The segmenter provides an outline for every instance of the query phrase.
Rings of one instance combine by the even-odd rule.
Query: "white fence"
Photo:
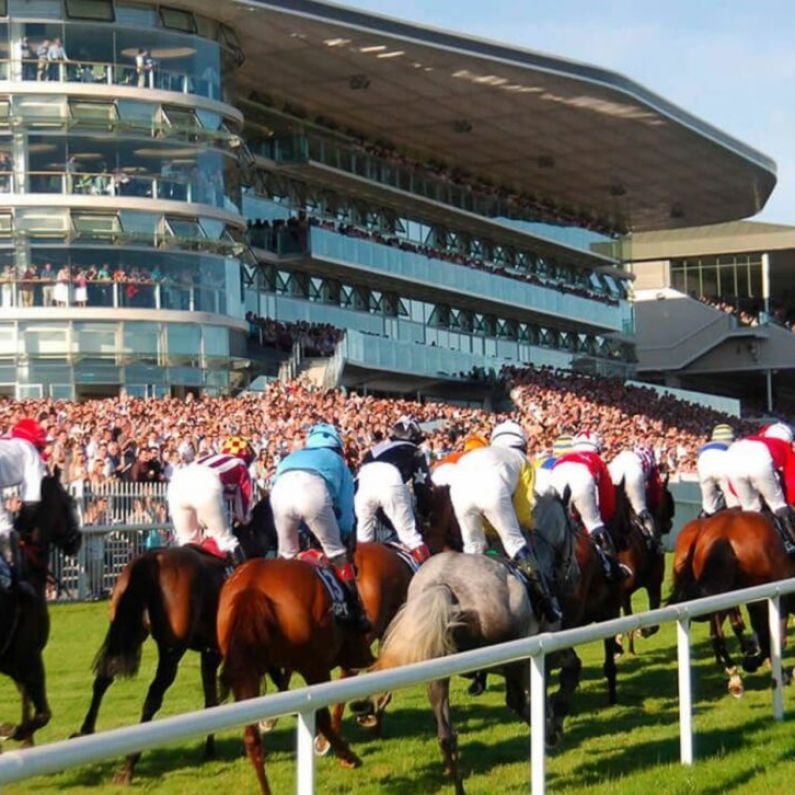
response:
[[[643,627],[672,622],[677,622],[678,685],[680,712],[680,762],[686,766],[694,762],[693,745],[690,642],[690,618],[754,601],[768,599],[773,687],[773,719],[783,719],[781,644],[779,632],[780,596],[795,592],[794,578],[566,631],[536,636],[398,668],[199,711],[157,721],[23,750],[10,751],[0,755],[0,785],[7,783],[160,746],[193,737],[285,715],[297,714],[297,795],[311,795],[315,790],[315,763],[313,743],[317,709],[462,673],[529,660],[531,679],[531,778],[533,795],[542,795],[545,790],[545,656],[558,650],[609,637]]]

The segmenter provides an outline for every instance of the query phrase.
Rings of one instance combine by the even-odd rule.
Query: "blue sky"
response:
[[[795,6],[791,0],[666,0],[489,0],[341,0],[345,4],[378,13],[492,39],[609,68],[622,73],[773,158],[778,166],[778,185],[757,220],[795,224]]]

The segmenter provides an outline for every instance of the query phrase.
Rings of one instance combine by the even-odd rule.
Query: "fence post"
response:
[[[297,732],[297,795],[314,795],[315,779],[315,752],[314,747],[316,715],[314,710],[298,713]]]
[[[546,718],[545,714],[546,700],[545,665],[545,654],[541,651],[530,659],[531,699],[531,773],[532,795],[544,795],[545,789],[545,740]]]
[[[781,623],[780,596],[776,595],[768,599],[769,611],[770,657],[773,682],[773,715],[775,720],[782,720],[784,713],[782,671],[782,646]]]
[[[680,711],[680,760],[683,765],[691,765],[693,761],[692,710],[692,688],[690,658],[690,621],[688,616],[683,616],[677,619],[677,640],[678,680]]]

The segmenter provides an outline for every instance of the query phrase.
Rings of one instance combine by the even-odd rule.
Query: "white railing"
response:
[[[683,765],[693,764],[692,693],[691,689],[690,622],[691,618],[754,601],[768,599],[774,720],[783,720],[783,698],[780,626],[780,596],[795,592],[794,578],[556,633],[549,633],[402,667],[189,713],[170,718],[23,750],[8,751],[0,756],[0,785],[160,746],[193,737],[285,715],[297,714],[297,795],[312,795],[315,785],[314,735],[316,710],[335,704],[477,670],[529,660],[531,668],[531,778],[533,795],[545,793],[545,661],[549,653],[649,626],[676,621],[680,723],[680,760]]]

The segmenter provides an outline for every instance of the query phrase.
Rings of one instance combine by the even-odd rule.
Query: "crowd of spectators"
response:
[[[289,353],[295,343],[299,343],[304,356],[315,357],[327,357],[333,355],[337,345],[344,336],[344,331],[330,324],[316,323],[305,321],[296,321],[284,322],[259,316],[252,312],[246,312],[246,319],[249,324],[249,336],[257,339],[263,347],[275,349],[282,352]]]
[[[375,397],[339,390],[317,390],[301,380],[289,383],[273,382],[263,394],[248,393],[235,397],[139,399],[127,396],[79,403],[51,400],[0,401],[0,433],[23,416],[35,416],[45,423],[49,433],[48,466],[60,468],[68,484],[81,483],[93,487],[115,480],[140,483],[163,483],[180,464],[179,446],[188,441],[200,455],[218,451],[228,434],[241,434],[250,438],[257,455],[251,471],[259,486],[266,488],[280,458],[302,445],[307,429],[316,422],[335,422],[342,430],[349,460],[356,466],[372,445],[387,435],[392,424],[403,414],[414,414],[428,429],[423,449],[431,462],[455,450],[463,435],[474,432],[488,434],[495,423],[509,416],[450,404]],[[740,433],[750,430],[736,419],[643,387],[625,386],[620,380],[577,374],[546,368],[506,368],[500,377],[529,436],[531,454],[550,450],[557,435],[586,428],[600,431],[606,442],[606,457],[612,457],[623,448],[641,441],[651,444],[669,472],[694,472],[696,452],[715,423],[729,421]]]

